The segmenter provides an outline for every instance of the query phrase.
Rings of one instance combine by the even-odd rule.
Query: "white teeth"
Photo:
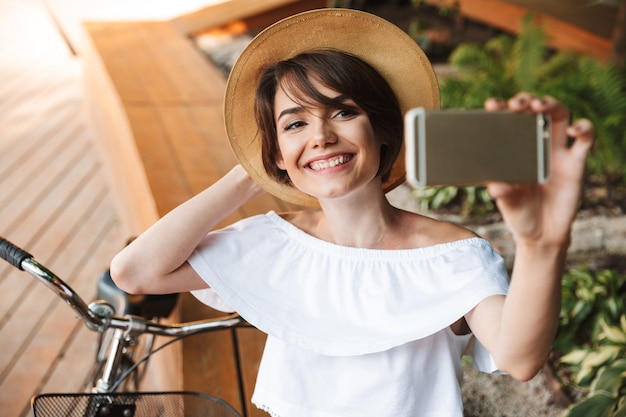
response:
[[[316,171],[331,168],[343,164],[349,161],[351,158],[343,155],[329,160],[311,162],[310,168]]]

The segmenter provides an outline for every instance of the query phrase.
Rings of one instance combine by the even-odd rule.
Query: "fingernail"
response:
[[[570,126],[574,131],[579,132],[582,130],[582,126],[578,123],[575,123]]]

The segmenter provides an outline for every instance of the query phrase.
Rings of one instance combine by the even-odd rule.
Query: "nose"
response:
[[[324,147],[330,144],[336,143],[337,139],[337,136],[330,122],[323,118],[319,118],[314,126],[312,139],[311,141],[313,146],[318,147]]]

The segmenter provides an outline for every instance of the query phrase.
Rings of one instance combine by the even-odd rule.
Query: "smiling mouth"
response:
[[[336,157],[335,157],[324,160],[315,161],[309,164],[309,167],[314,171],[318,171],[335,167],[346,163],[350,161],[353,157],[353,155],[341,155]]]

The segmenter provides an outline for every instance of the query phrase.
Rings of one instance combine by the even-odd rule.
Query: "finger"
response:
[[[490,98],[484,102],[484,109],[488,111],[495,111],[502,110],[506,109],[507,106],[505,101],[495,98]]]
[[[531,101],[529,106],[532,111],[539,113],[546,113],[550,115],[553,122],[568,121],[569,123],[570,113],[567,107],[562,103],[556,99],[550,96],[546,96],[541,98],[533,98]]]
[[[548,115],[551,121],[551,127],[552,147],[554,150],[565,149],[567,148],[568,139],[566,131],[569,125],[570,119],[570,113],[567,107],[558,100],[550,96],[540,97],[535,97],[531,98],[528,106],[528,110],[537,113],[542,113]]]
[[[571,146],[570,152],[579,158],[582,159],[586,158],[595,140],[595,130],[593,124],[587,119],[580,119],[567,128],[567,134],[575,140]]]
[[[507,101],[507,105],[508,109],[515,112],[519,112],[526,111],[530,109],[530,105],[532,101],[535,97],[531,94],[527,92],[520,92],[511,98]]]
[[[501,200],[506,199],[515,194],[517,188],[516,184],[500,182],[492,182],[487,184],[487,191],[490,197],[495,200]]]

